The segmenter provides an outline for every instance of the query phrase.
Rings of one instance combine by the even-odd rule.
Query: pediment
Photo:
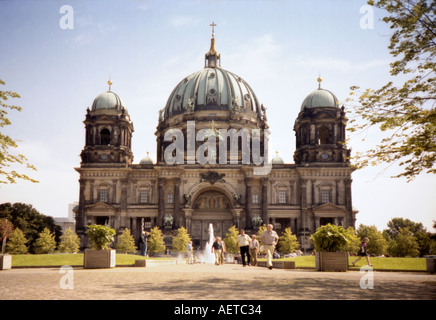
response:
[[[343,207],[330,203],[326,203],[312,209],[315,214],[330,214],[337,213],[344,214],[347,212],[346,211]]]
[[[98,117],[98,121],[105,121],[109,120],[113,121],[114,119],[115,118],[111,115],[107,115],[105,114],[103,115],[102,115]]]
[[[87,212],[91,212],[98,213],[96,212],[110,213],[114,213],[117,209],[113,206],[109,204],[102,202],[97,202],[97,203],[89,205],[86,208]]]

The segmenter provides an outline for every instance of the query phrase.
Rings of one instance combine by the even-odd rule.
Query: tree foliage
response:
[[[297,239],[296,235],[292,234],[291,228],[286,228],[282,235],[279,237],[278,248],[279,252],[285,253],[289,253],[294,252],[298,249],[299,249],[300,245]]]
[[[33,246],[34,248],[34,252],[37,254],[47,254],[52,253],[55,251],[56,247],[56,243],[54,234],[52,234],[48,228],[45,228],[39,235],[39,236],[36,240]]]
[[[232,254],[238,253],[238,248],[236,243],[236,239],[239,233],[239,232],[236,226],[235,225],[230,228],[229,228],[227,234],[226,232],[226,236],[223,241],[224,241],[227,254],[228,253],[234,253]]]
[[[426,231],[425,227],[421,223],[417,223],[412,221],[408,219],[400,218],[392,218],[387,224],[387,228],[383,232],[385,236],[388,240],[390,244],[390,247],[392,247],[398,236],[403,233],[403,237],[405,236],[404,229],[407,229],[408,231],[418,244],[419,255],[422,256],[430,253],[431,249],[431,242],[430,235]],[[394,253],[398,256],[399,252]]]
[[[389,164],[397,163],[403,170],[394,177],[405,177],[409,182],[422,172],[436,174],[436,79],[435,75],[436,67],[436,0],[371,0],[367,3],[386,11],[387,16],[383,18],[384,22],[388,23],[393,32],[390,38],[389,50],[396,60],[390,64],[390,74],[394,79],[379,89],[367,89],[361,92],[358,86],[351,87],[351,104],[354,100],[353,97],[358,96],[354,109],[355,119],[350,120],[350,131],[366,130],[373,126],[377,126],[386,134],[379,144],[364,153],[356,153],[354,158],[357,168],[384,163]],[[405,79],[403,83],[399,85],[400,79]]]
[[[345,229],[341,226],[337,226],[332,224],[328,224],[318,228],[315,233],[311,235],[311,239],[313,242],[315,250],[323,252],[335,252],[344,250],[352,239],[352,235]]]
[[[173,237],[172,242],[172,250],[178,252],[186,252],[187,250],[187,245],[191,240],[190,236],[188,233],[187,229],[183,227],[180,227],[177,232],[177,234]]]
[[[47,228],[54,233],[56,242],[58,242],[62,233],[60,226],[56,225],[53,218],[42,214],[31,205],[22,203],[4,203],[0,205],[0,218],[6,218],[13,224],[14,228],[18,228],[23,231],[24,234],[28,241],[31,252],[33,253],[33,246],[34,242],[42,231]]]
[[[390,255],[397,257],[407,257],[405,256],[415,257],[419,256],[419,246],[418,242],[411,231],[407,228],[402,228],[399,233],[394,240],[390,240],[390,245],[388,250]]]
[[[12,149],[18,148],[17,141],[18,141],[0,132],[0,184],[15,183],[18,178],[36,183],[38,181],[29,177],[25,174],[9,169],[11,165],[17,163],[25,166],[29,169],[36,171],[35,167],[29,163],[27,158],[24,155],[12,153]],[[16,105],[10,105],[5,102],[11,98],[20,98],[20,94],[10,91],[4,91],[0,90],[0,128],[11,125],[11,121],[7,118],[8,110],[16,110],[21,112],[22,108]],[[0,85],[5,85],[4,81],[0,79]]]
[[[15,229],[12,233],[9,240],[7,244],[7,253],[14,255],[15,254],[26,254],[28,251],[28,247],[25,245],[29,242],[28,241],[25,237],[24,233],[19,229]]]
[[[150,236],[148,242],[148,247],[147,249],[150,254],[155,254],[164,253],[166,249],[166,248],[162,231],[156,226],[152,229],[151,228]]]
[[[118,242],[116,246],[116,249],[122,253],[126,254],[127,253],[136,253],[137,249],[135,245],[135,241],[131,233],[130,229],[126,228],[125,228],[123,232],[118,238]]]
[[[5,251],[7,240],[12,233],[13,229],[13,224],[9,221],[6,219],[0,219],[0,241],[2,241],[1,251],[0,252],[1,254],[5,254]]]
[[[87,230],[86,232],[88,236],[91,243],[91,249],[101,250],[108,249],[110,245],[114,240],[114,237],[116,233],[114,229],[104,225],[93,224],[87,226]]]
[[[368,226],[360,224],[358,230],[357,228],[357,233],[358,237],[362,240],[366,237],[371,241],[367,244],[367,248],[368,252],[372,255],[380,256],[385,254],[388,247],[388,243],[384,236],[382,232],[378,230],[376,226]]]
[[[67,229],[66,229],[64,234],[60,237],[60,241],[58,250],[63,253],[75,253],[79,252],[80,240],[76,233],[70,228],[69,228]]]

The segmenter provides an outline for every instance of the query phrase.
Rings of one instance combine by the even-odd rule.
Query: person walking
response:
[[[188,259],[188,264],[193,264],[193,250],[192,241],[189,241],[189,242],[186,247],[187,251]]]
[[[373,265],[370,262],[369,255],[367,252],[367,244],[369,241],[370,240],[366,237],[365,237],[362,242],[358,252],[357,254],[358,258],[354,261],[352,263],[354,267],[356,263],[356,262],[360,260],[361,258],[365,256],[367,260],[368,265],[371,266]]]
[[[240,251],[243,267],[250,264],[250,255],[249,250],[250,238],[249,236],[245,234],[245,230],[241,229],[239,234],[236,239],[237,245]],[[247,258],[247,264],[246,261],[246,256]]]
[[[149,234],[148,232],[143,231],[141,234],[141,235],[138,242],[139,243],[140,253],[142,256],[146,256],[147,246],[147,242]]]
[[[267,265],[268,269],[272,270],[272,260],[274,252],[275,247],[279,239],[278,235],[277,235],[276,231],[273,230],[273,225],[268,223],[267,230],[262,233],[260,237],[260,238],[263,242],[263,245],[267,254]]]
[[[259,242],[256,238],[256,235],[253,234],[250,242],[249,249],[251,264],[253,266],[257,266],[257,257],[259,250],[260,247]]]
[[[219,237],[217,237],[213,244],[210,252],[215,254],[215,265],[220,265],[224,263],[224,259],[225,245],[221,238]]]

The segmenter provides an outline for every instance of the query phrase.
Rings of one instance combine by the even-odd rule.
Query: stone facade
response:
[[[208,237],[208,225],[213,224],[215,236],[223,237],[232,225],[254,232],[260,223],[272,223],[279,233],[289,226],[300,241],[303,251],[309,252],[311,248],[309,237],[321,224],[332,223],[346,227],[355,225],[355,213],[352,208],[351,181],[352,170],[348,161],[349,152],[345,144],[345,133],[346,119],[344,111],[336,105],[337,100],[330,104],[318,99],[302,106],[295,123],[296,147],[293,164],[287,164],[277,156],[272,161],[272,169],[267,175],[255,174],[256,165],[243,163],[243,141],[236,141],[238,153],[230,155],[231,141],[221,150],[216,139],[217,160],[223,152],[228,155],[226,164],[217,161],[201,164],[189,155],[187,137],[187,121],[195,121],[195,136],[201,129],[210,128],[215,134],[220,130],[260,130],[261,136],[268,127],[265,110],[246,83],[236,76],[216,66],[216,55],[212,66],[207,64],[213,49],[206,58],[206,67],[194,77],[187,77],[172,93],[165,108],[160,113],[156,132],[157,146],[157,159],[155,163],[148,157],[134,165],[131,149],[133,126],[127,111],[116,94],[109,90],[96,98],[91,109],[87,110],[85,121],[86,143],[81,155],[82,161],[80,167],[75,168],[80,175],[80,192],[76,215],[76,230],[83,240],[83,246],[87,244],[85,233],[86,225],[95,223],[111,225],[119,234],[125,227],[130,228],[136,240],[143,230],[148,230],[157,225],[168,235],[182,225],[188,229],[195,247],[204,247]],[[202,80],[209,86],[215,85],[212,81],[224,81],[218,79],[221,73],[231,81],[239,81],[241,90],[248,87],[243,104],[237,102],[237,97],[226,97],[236,90],[221,93],[218,85],[206,92],[203,104],[199,102],[202,93],[193,91],[189,88],[202,88]],[[165,151],[175,140],[165,140],[165,133],[172,129],[178,129],[183,135],[183,159],[169,164],[165,157]],[[318,96],[330,99],[329,92],[319,87]],[[201,145],[201,141],[194,140],[196,151]],[[261,151],[265,148],[262,135]],[[195,80],[201,83],[190,84]],[[227,89],[233,84],[229,82]]]

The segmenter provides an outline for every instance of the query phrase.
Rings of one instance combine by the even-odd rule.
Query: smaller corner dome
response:
[[[339,105],[337,97],[330,91],[325,89],[320,88],[316,90],[315,90],[308,95],[304,100],[301,106],[301,111],[303,111],[305,107],[306,108],[330,107],[337,108],[339,107]]]
[[[322,107],[335,108],[339,108],[339,104],[337,98],[331,91],[321,88],[321,83],[323,79],[319,76],[317,80],[318,82],[318,89],[310,93],[304,100],[301,106],[301,112],[306,108],[317,108]]]
[[[284,164],[284,160],[278,155],[278,152],[276,152],[276,156],[272,159],[272,164]]]
[[[147,153],[147,156],[141,160],[139,164],[144,165],[148,165],[153,164],[153,162],[149,155],[148,151]]]
[[[107,109],[111,109],[120,110],[124,109],[124,107],[120,97],[115,93],[111,91],[107,91],[107,92],[102,93],[95,98],[92,105],[92,110]]]

